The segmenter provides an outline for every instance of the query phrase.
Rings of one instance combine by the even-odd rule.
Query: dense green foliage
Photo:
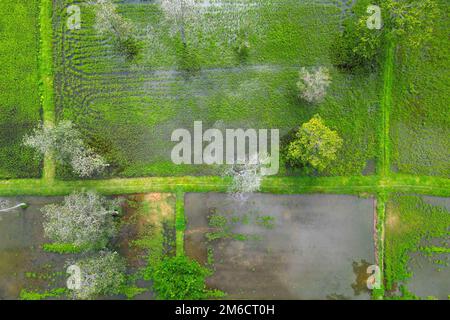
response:
[[[315,115],[309,122],[303,124],[296,134],[295,140],[290,143],[287,153],[287,158],[290,164],[294,166],[310,166],[318,171],[322,171],[332,163],[336,158],[336,153],[342,146],[343,142],[338,133],[328,128],[319,115]]]
[[[375,4],[374,1],[364,0],[358,1],[352,9],[353,14],[346,17],[343,23],[343,30],[334,40],[331,47],[331,53],[333,64],[343,69],[352,70],[357,68],[364,69],[374,69],[379,61],[378,56],[382,51],[384,29],[380,30],[367,29],[366,22],[369,16],[366,10],[369,4]]]
[[[2,73],[0,80],[0,178],[8,178],[39,177],[41,172],[40,167],[41,161],[35,157],[33,150],[21,146],[23,136],[31,130],[40,121],[39,72],[38,62],[39,50],[39,0],[2,0],[0,6],[0,62],[2,66]]]
[[[344,22],[343,31],[335,40],[332,47],[332,53],[333,61],[335,65],[345,69],[366,68],[375,68],[381,60],[383,52],[383,47],[388,40],[393,40],[400,45],[409,48],[417,48],[421,46],[432,37],[434,20],[437,15],[437,0],[405,0],[401,1],[389,0],[361,0],[356,2],[352,9],[352,14],[347,17]],[[381,29],[368,29],[367,22],[373,13],[367,11],[368,5],[378,5],[381,10]]]
[[[64,288],[57,288],[42,293],[31,291],[25,289],[21,290],[19,299],[22,300],[41,300],[51,298],[57,298],[66,294],[68,289]]]
[[[158,299],[171,300],[195,300],[204,299],[216,296],[221,296],[220,292],[208,290],[205,284],[205,280],[211,273],[211,271],[203,267],[197,262],[185,256],[178,256],[170,258],[165,258],[157,268],[154,273],[153,278],[153,288],[157,295]]]

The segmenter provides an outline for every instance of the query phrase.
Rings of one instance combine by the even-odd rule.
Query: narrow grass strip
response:
[[[378,174],[384,177],[390,175],[390,114],[392,107],[392,89],[394,78],[394,63],[395,43],[393,40],[389,40],[386,49],[386,54],[383,69],[383,90],[381,106],[382,110],[382,135],[380,143],[381,147],[380,152],[381,156],[378,167]]]
[[[45,127],[52,127],[55,123],[55,111],[53,85],[53,56],[52,45],[53,41],[52,20],[52,0],[41,0],[40,7],[40,50],[39,61],[40,83],[40,91],[43,114],[43,122]],[[55,175],[55,164],[53,158],[50,154],[46,154],[44,158],[43,179],[50,184],[54,179]]]
[[[186,226],[186,221],[184,207],[184,195],[186,195],[182,192],[180,191],[176,193],[176,226],[176,256],[180,256],[184,255],[184,234]]]
[[[208,177],[157,177],[122,179],[63,181],[56,180],[52,183],[39,179],[0,180],[0,196],[57,196],[66,195],[76,190],[93,190],[106,195],[112,195],[155,192],[175,193],[180,192],[226,192],[231,180],[220,177],[210,176]],[[290,194],[319,193],[360,195],[365,193],[372,194],[382,191],[393,192],[405,192],[446,197],[450,197],[450,179],[435,177],[404,175],[394,174],[389,177],[381,178],[376,176],[340,177],[322,177],[318,178],[308,177],[271,177],[263,180],[261,193]]]

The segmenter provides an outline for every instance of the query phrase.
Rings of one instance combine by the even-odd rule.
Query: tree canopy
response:
[[[52,240],[59,243],[68,243],[80,246],[94,246],[98,244],[105,244],[117,231],[113,216],[116,212],[118,202],[107,199],[93,192],[75,192],[65,198],[63,204],[49,204],[41,209],[44,215],[44,231],[46,236]]]
[[[79,260],[75,262],[75,265],[79,267],[81,272],[81,287],[73,291],[75,298],[80,299],[93,299],[100,296],[107,296],[119,294],[123,285],[125,284],[126,278],[125,274],[126,270],[126,265],[124,260],[117,252],[103,251],[97,255]]]
[[[343,141],[340,137],[337,132],[328,128],[320,116],[316,114],[310,121],[302,125],[296,134],[295,139],[288,145],[287,159],[290,164],[294,166],[309,166],[319,171],[323,171],[332,161],[336,159],[336,152],[342,147]]]
[[[382,53],[383,44],[389,39],[394,39],[400,45],[409,48],[418,48],[425,42],[430,39],[434,29],[434,22],[438,14],[438,9],[436,0],[405,0],[401,1],[389,0],[381,0],[373,1],[363,0],[356,3],[352,10],[352,14],[344,21],[343,30],[340,35],[336,38],[332,48],[333,63],[340,67],[351,69],[357,67],[371,67],[375,66],[379,57]],[[366,24],[371,14],[366,11],[369,4],[379,6],[381,10],[382,25],[382,29],[369,29]]]
[[[74,172],[81,177],[88,177],[101,172],[108,165],[103,158],[95,153],[90,147],[86,146],[81,137],[81,134],[70,121],[63,121],[54,127],[47,127],[42,125],[33,130],[33,134],[25,137],[24,144],[35,149],[42,154],[51,153],[56,161],[62,164],[70,164]]]

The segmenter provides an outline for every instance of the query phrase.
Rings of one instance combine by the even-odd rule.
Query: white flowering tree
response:
[[[312,103],[316,103],[321,102],[324,98],[326,94],[327,89],[331,83],[331,77],[329,71],[326,67],[320,67],[315,69],[311,72],[304,67],[303,66],[299,73],[299,80],[297,83],[297,88],[298,88],[300,97],[308,102]]]
[[[102,157],[98,155],[90,148],[84,144],[80,133],[73,125],[71,121],[62,121],[57,126],[50,128],[51,127],[40,126],[34,130],[33,134],[25,137],[24,144],[37,150],[40,154],[52,153],[55,160],[62,164],[68,164],[72,166],[73,172],[82,177],[89,177],[102,172],[108,165]]]
[[[239,200],[246,200],[249,194],[259,191],[261,186],[262,181],[264,176],[261,169],[267,162],[267,156],[255,154],[249,157],[245,162],[245,164],[236,164],[229,167],[225,170],[225,176],[232,177],[232,182],[228,190],[231,195]]]
[[[134,25],[125,19],[117,11],[117,5],[111,0],[96,0],[89,3],[95,7],[96,21],[96,28],[101,34],[109,36],[112,35],[115,41],[116,49],[125,55],[129,59],[134,58],[138,53],[140,49],[140,45],[134,35]]]
[[[96,19],[96,27],[99,32],[105,34],[113,33],[116,37],[121,38],[129,36],[132,32],[133,28],[132,24],[125,20],[117,11],[117,5],[111,0],[98,0],[94,1],[91,1],[91,5],[94,5],[95,9]]]
[[[117,215],[118,201],[109,200],[93,192],[75,192],[70,195],[65,197],[62,204],[49,204],[41,209],[44,215],[44,231],[46,236],[53,241],[60,243],[69,243],[78,246],[88,246],[104,245],[117,231],[114,216]]]
[[[180,34],[181,39],[184,45],[187,46],[186,33],[186,24],[194,22],[200,13],[197,2],[196,0],[160,0],[160,4],[163,11],[166,17],[176,28]]]
[[[74,298],[83,300],[94,299],[103,296],[107,296],[119,294],[123,285],[125,284],[126,279],[125,275],[126,271],[126,265],[124,260],[117,252],[103,251],[97,255],[92,257],[82,259],[71,264],[78,266],[81,272],[81,287],[73,290]]]

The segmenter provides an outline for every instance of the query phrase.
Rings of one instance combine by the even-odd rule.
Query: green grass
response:
[[[178,35],[170,33],[159,7],[151,4],[119,5],[120,13],[138,25],[144,46],[141,56],[134,62],[127,61],[115,52],[110,39],[98,35],[94,28],[95,16],[92,8],[82,5],[83,28],[76,31],[65,30],[65,14],[60,4],[72,2],[60,0],[55,10],[62,20],[55,22],[57,80],[55,84],[58,119],[70,119],[79,126],[88,142],[112,164],[109,176],[125,177],[203,175],[214,175],[218,172],[202,166],[177,166],[170,162],[170,153],[174,143],[170,143],[170,134],[177,128],[191,129],[195,120],[202,120],[205,129],[217,125],[227,128],[278,128],[284,136],[310,119],[314,114],[319,113],[328,126],[338,131],[344,140],[344,146],[338,156],[338,160],[323,174],[329,176],[356,175],[374,172],[365,168],[376,160],[378,147],[377,136],[382,77],[378,74],[345,74],[332,67],[329,56],[329,48],[338,31],[339,11],[336,7],[310,4],[302,5],[293,0],[271,4],[267,0],[257,9],[251,9],[243,14],[249,26],[246,30],[251,52],[244,63],[237,58],[233,43],[226,42],[225,30],[229,16],[219,11],[211,14],[206,31],[187,25],[188,49],[196,58],[203,71],[187,78],[179,69],[181,43]],[[323,66],[330,68],[333,79],[328,96],[322,104],[310,106],[297,97],[296,86],[300,66]],[[57,173],[60,178],[71,179],[70,169],[58,167]],[[306,175],[301,171],[291,172],[282,167],[281,175]],[[150,40],[145,31],[151,25]]]
[[[184,193],[182,192],[177,192],[176,195],[176,220],[175,224],[176,230],[176,254],[180,256],[185,254],[184,253],[184,232],[186,228],[186,219],[184,209]]]
[[[418,197],[401,194],[394,194],[387,203],[386,229],[385,250],[385,270],[386,288],[389,290],[393,289],[394,284],[404,284],[412,275],[408,269],[408,264],[411,253],[423,251],[423,253],[427,253],[431,248],[422,248],[422,242],[428,239],[445,237],[449,235],[450,217],[449,212],[443,208],[428,204]]]
[[[41,98],[43,113],[43,122],[46,127],[52,127],[55,122],[55,110],[53,92],[53,80],[54,76],[53,71],[53,35],[52,12],[53,14],[52,0],[41,0],[40,15],[40,32],[41,36],[40,57],[40,84]],[[55,165],[51,153],[44,156],[43,178],[49,182],[53,181],[55,174]]]
[[[391,132],[393,145],[393,162],[400,173],[408,174],[429,175],[450,178],[450,168],[449,164],[450,154],[450,113],[449,109],[450,87],[449,81],[450,73],[448,66],[450,62],[450,45],[448,41],[448,31],[450,24],[448,17],[450,6],[448,1],[439,0],[440,16],[435,22],[435,30],[431,42],[419,49],[409,50],[399,47],[396,58],[395,79],[393,90],[393,103]]]
[[[394,81],[394,62],[395,44],[392,40],[387,43],[384,63],[383,78],[383,93],[381,106],[382,108],[382,120],[381,122],[382,130],[380,130],[381,135],[380,139],[381,155],[377,164],[378,166],[377,173],[383,176],[389,175],[391,171],[390,164],[391,148],[389,136],[390,126],[390,120],[392,105],[392,88]]]
[[[2,66],[2,74],[0,81],[0,179],[40,177],[41,172],[40,163],[32,150],[22,146],[23,136],[28,133],[37,125],[40,120],[39,73],[39,0],[2,0],[0,4],[0,62]]]
[[[77,254],[92,250],[97,251],[95,250],[100,250],[104,248],[104,246],[100,244],[94,245],[83,245],[81,246],[70,243],[47,243],[42,246],[43,251],[61,254]]]
[[[68,292],[67,288],[58,288],[50,290],[41,293],[24,289],[20,291],[20,300],[42,300],[50,298],[58,298],[67,294]]]
[[[176,192],[180,190],[184,192],[226,192],[230,184],[230,180],[217,177],[152,177],[148,178],[116,179],[80,181],[56,181],[50,184],[42,180],[25,179],[21,180],[0,181],[0,196],[32,195],[41,196],[66,195],[75,190],[95,190],[106,195],[139,193],[144,192]],[[273,177],[264,179],[261,188],[261,192],[279,194],[323,193],[340,194],[350,194],[373,193],[378,191],[403,192],[412,192],[430,195],[450,197],[450,179],[402,175],[393,175],[393,177],[381,179],[377,176],[365,177],[324,177],[320,178],[306,177]]]

